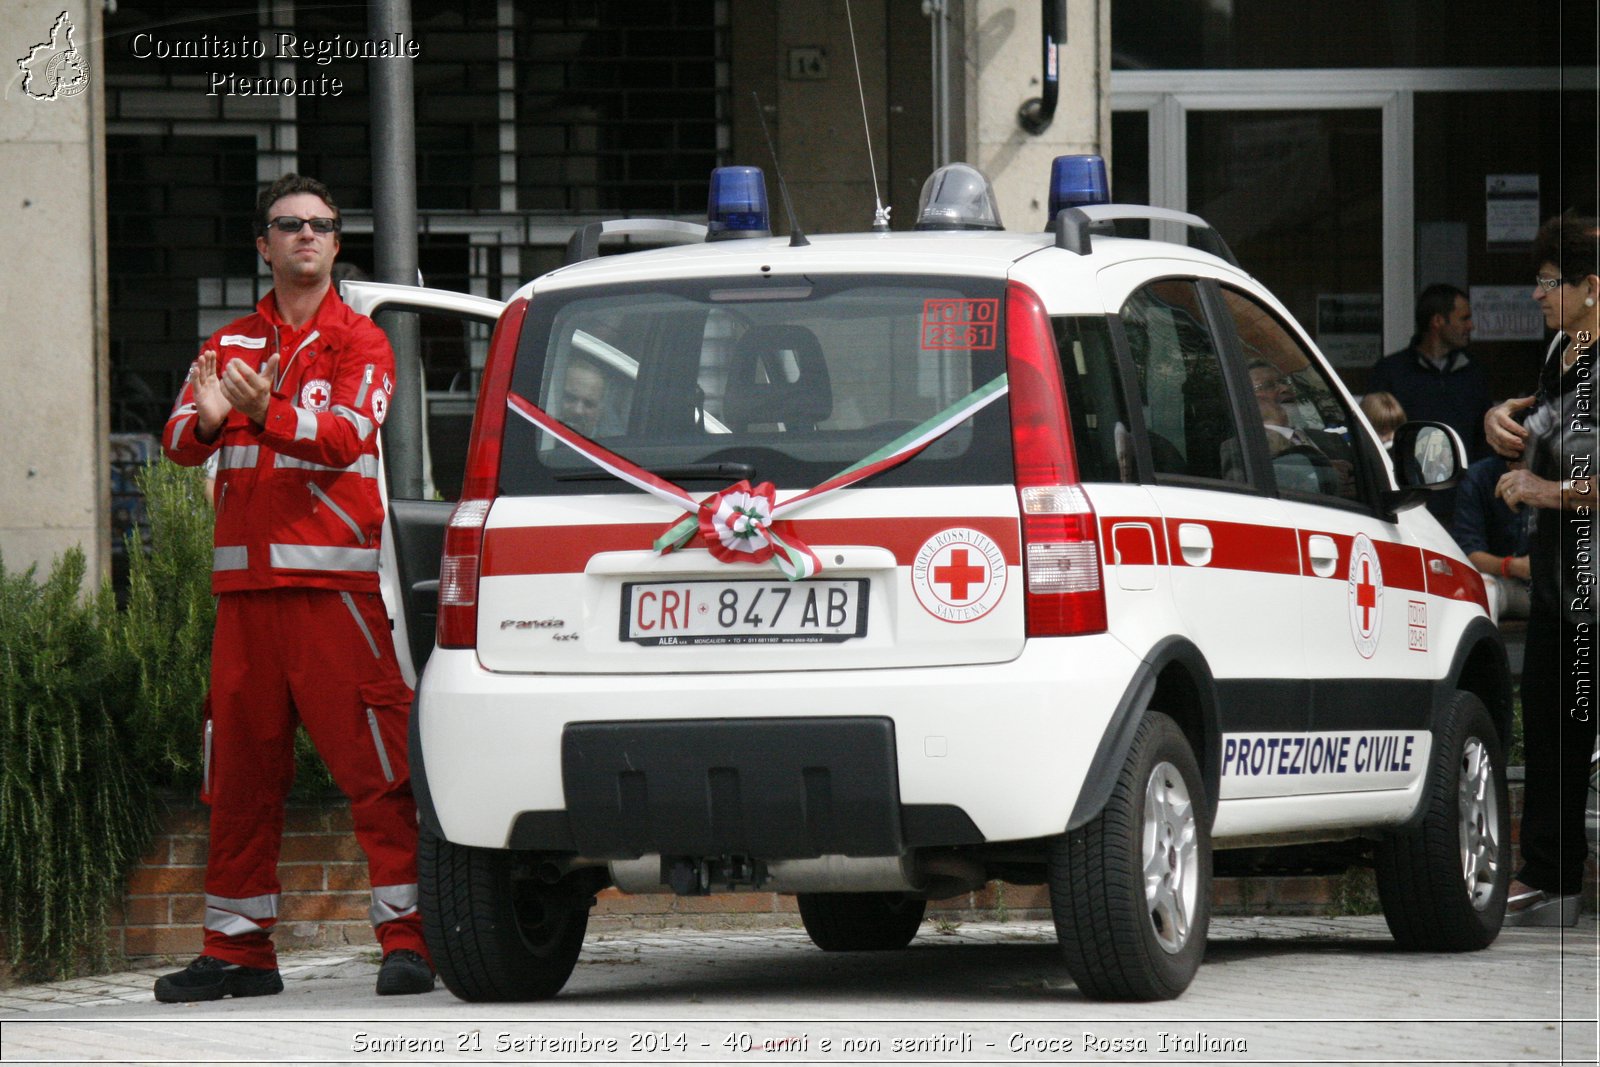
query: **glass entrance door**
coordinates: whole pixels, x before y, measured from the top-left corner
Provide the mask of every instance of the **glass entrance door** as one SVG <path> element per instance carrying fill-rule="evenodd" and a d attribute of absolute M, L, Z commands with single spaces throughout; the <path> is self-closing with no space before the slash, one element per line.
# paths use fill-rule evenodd
<path fill-rule="evenodd" d="M 1383 352 L 1383 280 L 1382 111 L 1374 108 L 1298 110 L 1190 110 L 1185 116 L 1187 208 L 1207 219 L 1225 237 L 1243 265 L 1287 305 L 1294 317 L 1313 333 L 1325 354 L 1340 368 L 1369 368 Z"/>
<path fill-rule="evenodd" d="M 1188 210 L 1206 218 L 1228 242 L 1244 267 L 1280 297 L 1354 387 L 1363 384 L 1366 370 L 1384 353 L 1404 346 L 1410 333 L 1412 239 L 1409 101 L 1394 94 L 1164 93 L 1125 99 L 1113 114 L 1112 183 L 1113 196 Z M 1408 147 L 1386 152 L 1386 142 Z"/>

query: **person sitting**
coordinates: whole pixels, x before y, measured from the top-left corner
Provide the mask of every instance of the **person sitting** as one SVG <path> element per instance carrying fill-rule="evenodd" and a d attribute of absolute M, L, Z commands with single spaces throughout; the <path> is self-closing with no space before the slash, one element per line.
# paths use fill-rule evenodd
<path fill-rule="evenodd" d="M 1301 425 L 1294 384 L 1276 366 L 1263 360 L 1253 360 L 1248 370 L 1274 472 L 1280 487 L 1293 490 L 1355 498 L 1354 467 L 1347 442 L 1321 428 Z M 1239 442 L 1230 439 L 1222 444 L 1223 475 L 1231 480 L 1243 480 Z"/>
<path fill-rule="evenodd" d="M 587 360 L 575 360 L 567 366 L 560 396 L 559 418 L 581 435 L 592 438 L 596 436 L 605 402 L 607 386 L 605 377 L 601 370 Z"/>
<path fill-rule="evenodd" d="M 1528 508 L 1514 514 L 1495 494 L 1496 485 L 1509 468 L 1506 460 L 1497 454 L 1471 464 L 1459 485 L 1452 531 L 1454 539 L 1482 574 L 1497 618 L 1527 618 L 1529 609 L 1529 583 L 1531 575 L 1529 561 Z"/>

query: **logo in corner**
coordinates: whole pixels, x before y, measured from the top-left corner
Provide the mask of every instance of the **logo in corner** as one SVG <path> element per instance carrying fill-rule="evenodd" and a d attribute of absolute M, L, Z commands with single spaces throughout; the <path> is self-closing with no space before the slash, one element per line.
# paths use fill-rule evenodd
<path fill-rule="evenodd" d="M 1357 651 L 1364 658 L 1371 659 L 1377 651 L 1381 634 L 1384 587 L 1377 551 L 1369 537 L 1365 533 L 1356 535 L 1352 544 L 1348 577 L 1349 618 L 1352 637 Z"/>
<path fill-rule="evenodd" d="M 16 61 L 22 73 L 22 88 L 25 95 L 35 100 L 54 101 L 74 97 L 85 91 L 89 83 L 88 59 L 75 46 L 73 39 L 75 29 L 67 11 L 62 11 L 51 28 L 49 39 L 30 48 L 26 55 Z"/>

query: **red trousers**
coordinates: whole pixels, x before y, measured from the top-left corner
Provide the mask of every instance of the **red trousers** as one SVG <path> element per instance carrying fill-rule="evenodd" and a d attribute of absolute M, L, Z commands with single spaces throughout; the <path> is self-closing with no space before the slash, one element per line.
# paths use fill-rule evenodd
<path fill-rule="evenodd" d="M 383 603 L 379 594 L 289 588 L 221 594 L 213 643 L 203 796 L 211 805 L 209 854 L 206 873 L 205 954 L 233 963 L 266 969 L 277 965 L 270 934 L 277 921 L 280 889 L 277 870 L 287 794 L 293 779 L 295 725 L 302 722 L 341 790 L 350 800 L 356 838 L 367 857 L 372 896 L 371 917 L 384 952 L 405 948 L 427 955 L 417 908 L 416 861 L 417 817 L 408 777 L 407 724 L 412 694 L 399 673 Z"/>

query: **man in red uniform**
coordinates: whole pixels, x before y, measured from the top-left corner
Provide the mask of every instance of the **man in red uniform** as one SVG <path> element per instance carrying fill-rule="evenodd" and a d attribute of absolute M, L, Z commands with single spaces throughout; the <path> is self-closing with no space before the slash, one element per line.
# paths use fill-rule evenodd
<path fill-rule="evenodd" d="M 412 695 L 397 667 L 377 575 L 383 519 L 377 440 L 393 388 L 394 358 L 383 332 L 342 303 L 329 277 L 339 247 L 340 213 L 323 183 L 291 173 L 261 193 L 256 206 L 257 250 L 272 272 L 274 286 L 252 314 L 227 325 L 208 340 L 164 429 L 163 447 L 173 462 L 196 467 L 218 452 L 212 586 L 218 598 L 202 791 L 211 806 L 203 954 L 185 969 L 157 979 L 156 999 L 169 1002 L 266 995 L 283 989 L 270 936 L 279 912 L 277 865 L 297 720 L 305 727 L 351 804 L 356 836 L 369 861 L 372 920 L 384 953 L 377 993 L 424 993 L 435 985 L 417 910 L 415 804 L 409 787 L 406 722 Z"/>

